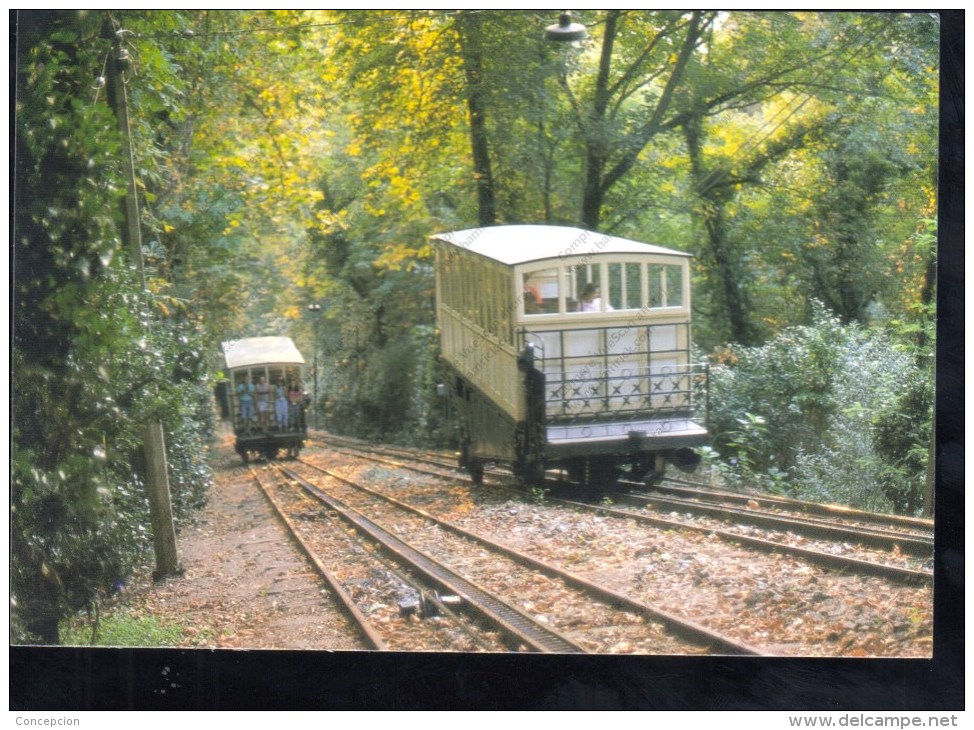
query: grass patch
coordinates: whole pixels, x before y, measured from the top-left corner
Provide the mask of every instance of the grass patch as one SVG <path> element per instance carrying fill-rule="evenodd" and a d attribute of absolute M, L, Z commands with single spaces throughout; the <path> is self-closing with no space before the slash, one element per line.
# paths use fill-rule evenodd
<path fill-rule="evenodd" d="M 135 616 L 120 611 L 100 616 L 96 632 L 94 628 L 94 622 L 88 617 L 77 617 L 66 622 L 61 628 L 61 645 L 120 647 L 160 647 L 179 646 L 185 635 L 184 629 L 180 624 L 164 622 L 150 616 Z"/>

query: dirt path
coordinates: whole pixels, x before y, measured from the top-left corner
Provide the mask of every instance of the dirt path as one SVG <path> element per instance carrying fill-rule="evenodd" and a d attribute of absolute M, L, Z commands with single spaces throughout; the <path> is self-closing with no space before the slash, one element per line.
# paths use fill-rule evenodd
<path fill-rule="evenodd" d="M 163 623 L 176 623 L 184 627 L 182 646 L 221 648 L 345 650 L 362 650 L 346 620 L 289 538 L 249 473 L 232 450 L 231 437 L 226 435 L 214 450 L 215 481 L 206 506 L 193 525 L 183 528 L 178 537 L 178 549 L 184 575 L 154 584 L 147 576 L 139 577 L 121 597 L 120 604 L 137 615 L 148 615 Z"/>

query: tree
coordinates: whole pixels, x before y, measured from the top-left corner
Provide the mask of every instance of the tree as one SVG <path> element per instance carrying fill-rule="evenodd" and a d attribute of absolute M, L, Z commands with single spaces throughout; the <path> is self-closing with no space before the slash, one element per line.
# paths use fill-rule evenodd
<path fill-rule="evenodd" d="M 755 322 L 750 290 L 757 273 L 754 269 L 755 257 L 748 257 L 741 247 L 733 245 L 729 230 L 728 207 L 744 185 L 762 185 L 761 170 L 803 144 L 811 129 L 822 122 L 816 120 L 795 125 L 784 134 L 731 160 L 723 159 L 706 163 L 703 154 L 703 117 L 689 117 L 682 127 L 690 160 L 692 191 L 699 197 L 698 218 L 702 220 L 705 236 L 702 254 L 703 266 L 710 289 L 710 298 L 717 306 L 716 318 L 727 324 L 726 339 L 743 344 L 755 344 L 761 339 Z"/>
<path fill-rule="evenodd" d="M 907 216 L 881 218 L 891 235 L 885 244 L 870 245 L 866 241 L 891 192 L 915 198 L 907 205 L 901 196 L 900 211 L 924 203 L 897 182 L 908 170 L 920 171 L 933 160 L 930 144 L 923 145 L 926 124 L 913 114 L 905 124 L 896 108 L 923 109 L 924 86 L 906 94 L 903 85 L 891 82 L 890 66 L 908 65 L 889 56 L 915 35 L 915 19 L 904 16 L 781 14 L 746 24 L 735 15 L 708 43 L 706 58 L 690 65 L 684 107 L 688 110 L 681 126 L 689 159 L 692 186 L 686 189 L 688 197 L 696 198 L 695 217 L 701 233 L 702 304 L 716 327 L 707 337 L 756 344 L 791 315 L 793 321 L 809 314 L 808 297 L 796 308 L 787 284 L 804 278 L 811 298 L 818 298 L 846 318 L 865 321 L 867 307 L 892 295 L 890 285 L 905 279 L 887 270 L 888 242 L 909 233 L 903 228 L 894 233 L 890 226 L 909 223 Z M 754 74 L 756 55 L 765 80 L 721 110 L 710 107 L 713 89 L 740 87 L 740 79 Z M 870 183 L 874 191 L 828 176 L 828 159 L 840 164 L 846 178 L 854 165 L 861 169 L 854 177 Z M 798 72 L 793 59 L 808 58 L 808 67 Z M 824 151 L 838 143 L 844 151 L 827 155 Z M 821 205 L 813 219 L 808 213 L 810 205 Z M 853 126 L 845 119 L 862 120 Z"/>
<path fill-rule="evenodd" d="M 596 79 L 589 102 L 584 106 L 573 97 L 572 106 L 585 143 L 585 182 L 580 214 L 581 225 L 594 230 L 599 227 L 605 199 L 610 189 L 635 166 L 643 149 L 658 135 L 675 127 L 680 119 L 672 113 L 677 90 L 683 83 L 686 69 L 702 38 L 714 21 L 716 12 L 693 11 L 686 16 L 672 12 L 636 15 L 631 11 L 607 10 Z M 612 68 L 617 41 L 622 46 L 627 39 L 643 46 L 623 61 L 621 70 Z M 626 22 L 634 24 L 633 32 L 624 34 L 623 28 Z"/>
<path fill-rule="evenodd" d="M 481 17 L 476 13 L 465 12 L 460 14 L 456 22 L 465 76 L 472 156 L 478 195 L 478 223 L 483 226 L 495 224 L 497 216 L 494 195 L 494 184 L 490 158 L 486 117 L 486 102 L 483 86 L 484 68 L 483 51 L 481 43 Z"/>
<path fill-rule="evenodd" d="M 121 199 L 127 182 L 121 172 L 121 143 L 115 119 L 96 80 L 113 43 L 101 39 L 102 14 L 83 12 L 25 12 L 18 15 L 18 53 L 14 237 L 14 369 L 13 474 L 11 492 L 11 583 L 16 635 L 57 644 L 59 619 L 110 593 L 147 546 L 138 424 L 150 419 L 162 420 L 189 447 L 200 448 L 205 425 L 197 409 L 200 381 L 200 350 L 192 346 L 192 328 L 172 314 L 170 298 L 149 293 L 146 311 L 141 283 L 120 246 Z M 178 516 L 195 500 L 207 473 L 197 462 L 174 464 L 179 486 L 175 499 Z M 149 315 L 158 322 L 148 338 L 143 325 Z"/>

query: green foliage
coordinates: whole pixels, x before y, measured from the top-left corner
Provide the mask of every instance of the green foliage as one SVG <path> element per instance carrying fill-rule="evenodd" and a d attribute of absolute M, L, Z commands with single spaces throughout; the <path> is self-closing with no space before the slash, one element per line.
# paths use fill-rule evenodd
<path fill-rule="evenodd" d="M 418 356 L 416 366 L 414 397 L 416 418 L 410 434 L 410 440 L 421 446 L 436 447 L 457 446 L 455 427 L 450 410 L 452 405 L 450 397 L 438 393 L 438 386 L 447 382 L 447 374 L 440 357 L 438 333 L 434 328 L 427 326 L 414 329 L 414 342 Z"/>
<path fill-rule="evenodd" d="M 204 457 L 213 416 L 208 382 L 223 338 L 287 333 L 320 359 L 319 386 L 328 428 L 413 443 L 449 443 L 453 436 L 435 386 L 439 380 L 428 235 L 475 221 L 487 170 L 498 222 L 582 222 L 697 255 L 695 333 L 708 346 L 768 342 L 764 349 L 730 348 L 738 363 L 714 375 L 718 450 L 736 460 L 730 478 L 758 475 L 769 490 L 796 483 L 804 493 L 913 510 L 928 431 L 936 230 L 914 222 L 935 217 L 937 22 L 925 14 L 582 11 L 592 37 L 580 48 L 545 43 L 537 11 L 479 11 L 474 15 L 432 11 L 21 11 L 18 17 L 15 177 L 11 580 L 17 638 L 57 641 L 57 618 L 105 595 L 149 545 L 141 469 L 140 426 L 148 418 L 165 423 L 176 519 L 183 522 L 204 499 L 208 472 Z M 117 124 L 99 84 L 117 27 L 136 64 L 127 79 L 145 239 L 147 294 L 130 270 L 119 240 L 124 187 Z M 891 327 L 895 341 L 823 318 L 801 329 L 817 294 L 846 320 Z M 838 464 L 851 469 L 863 494 L 842 493 Z M 328 304 L 319 323 L 305 315 L 310 301 Z M 472 125 L 472 94 L 482 115 Z"/>
<path fill-rule="evenodd" d="M 873 445 L 883 464 L 879 471 L 879 478 L 884 496 L 897 512 L 914 513 L 923 506 L 926 472 L 931 455 L 929 447 L 933 436 L 930 415 L 933 410 L 933 379 L 916 370 L 907 378 L 896 397 L 874 414 L 872 419 Z"/>
<path fill-rule="evenodd" d="M 788 328 L 763 346 L 752 348 L 735 347 L 720 356 L 724 363 L 712 369 L 711 422 L 716 450 L 722 457 L 718 468 L 729 481 L 814 500 L 843 502 L 859 508 L 913 512 L 921 506 L 932 415 L 931 389 L 932 373 L 896 349 L 885 334 L 856 325 L 844 325 L 819 309 L 812 325 Z"/>
<path fill-rule="evenodd" d="M 328 391 L 325 407 L 325 428 L 340 433 L 347 433 L 376 440 L 426 446 L 442 446 L 451 443 L 454 436 L 447 409 L 449 405 L 447 400 L 437 395 L 436 385 L 442 381 L 435 330 L 429 327 L 418 327 L 379 344 L 375 342 L 356 348 L 352 339 L 335 349 L 340 361 L 329 360 Z"/>
<path fill-rule="evenodd" d="M 529 499 L 533 504 L 544 505 L 550 493 L 550 489 L 535 485 L 528 488 L 528 494 Z M 606 504 L 606 500 L 602 501 L 607 506 L 611 506 L 611 504 Z"/>
<path fill-rule="evenodd" d="M 116 611 L 103 616 L 97 616 L 86 622 L 78 618 L 66 623 L 62 629 L 62 644 L 69 646 L 137 647 L 167 647 L 178 646 L 183 638 L 184 632 L 182 625 L 163 622 L 151 616 L 135 616 L 123 611 Z"/>
<path fill-rule="evenodd" d="M 14 324 L 11 525 L 11 595 L 15 641 L 58 642 L 59 619 L 107 596 L 145 554 L 150 542 L 146 501 L 142 488 L 141 425 L 151 419 L 162 420 L 179 448 L 200 455 L 210 425 L 199 405 L 204 367 L 195 329 L 160 278 L 147 293 L 120 249 L 121 196 L 125 188 L 116 122 L 95 79 L 101 74 L 111 44 L 100 37 L 105 14 L 81 12 L 21 12 L 18 75 L 16 205 L 14 223 Z M 184 519 L 205 491 L 210 474 L 198 461 L 177 456 L 170 463 L 177 516 Z"/>

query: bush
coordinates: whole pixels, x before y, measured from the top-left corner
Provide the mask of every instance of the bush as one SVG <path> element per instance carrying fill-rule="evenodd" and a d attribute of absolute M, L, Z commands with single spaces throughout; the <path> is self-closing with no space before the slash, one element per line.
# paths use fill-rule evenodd
<path fill-rule="evenodd" d="M 712 369 L 711 394 L 711 422 L 719 472 L 729 481 L 812 500 L 841 502 L 863 509 L 913 512 L 921 505 L 930 431 L 932 374 L 917 368 L 912 359 L 896 348 L 884 332 L 843 324 L 819 310 L 810 326 L 788 328 L 762 347 L 734 347 L 721 354 L 721 363 Z"/>

